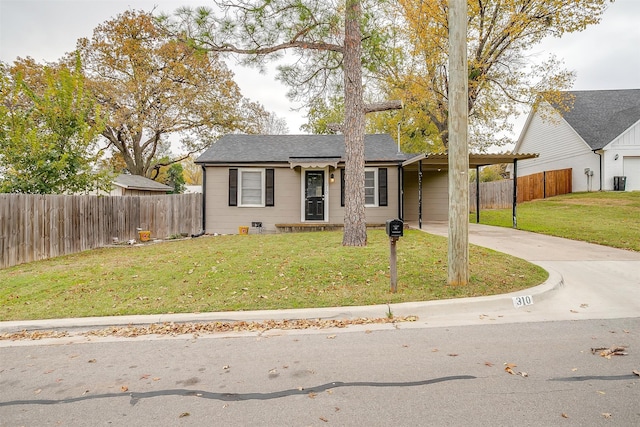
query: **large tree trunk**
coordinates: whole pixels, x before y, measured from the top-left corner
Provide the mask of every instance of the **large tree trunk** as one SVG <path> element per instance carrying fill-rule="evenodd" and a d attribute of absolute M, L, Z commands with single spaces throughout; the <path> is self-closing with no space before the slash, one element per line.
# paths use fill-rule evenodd
<path fill-rule="evenodd" d="M 343 246 L 366 246 L 367 240 L 365 211 L 364 170 L 364 150 L 365 116 L 363 101 L 361 53 L 361 34 L 360 25 L 362 12 L 360 0 L 347 0 L 346 7 L 344 51 L 345 121 L 343 130 L 345 138 L 346 153 L 345 176 L 345 208 Z"/>

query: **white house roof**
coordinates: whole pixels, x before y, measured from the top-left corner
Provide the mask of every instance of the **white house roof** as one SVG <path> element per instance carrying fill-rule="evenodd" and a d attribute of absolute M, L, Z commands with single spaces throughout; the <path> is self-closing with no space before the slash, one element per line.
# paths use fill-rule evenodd
<path fill-rule="evenodd" d="M 569 111 L 561 113 L 565 120 L 594 151 L 603 148 L 635 123 L 640 120 L 640 89 L 627 89 L 625 90 L 607 90 L 573 91 L 566 92 L 573 97 L 573 104 Z"/>

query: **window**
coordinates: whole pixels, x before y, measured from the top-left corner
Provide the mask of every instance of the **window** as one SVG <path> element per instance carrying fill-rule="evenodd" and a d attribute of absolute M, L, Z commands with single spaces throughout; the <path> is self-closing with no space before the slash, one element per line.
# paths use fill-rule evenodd
<path fill-rule="evenodd" d="M 377 206 L 377 194 L 376 190 L 377 174 L 377 169 L 365 169 L 365 206 Z"/>
<path fill-rule="evenodd" d="M 239 206 L 264 206 L 263 199 L 263 192 L 264 170 L 241 170 L 239 172 L 239 197 L 240 201 Z"/>
<path fill-rule="evenodd" d="M 365 168 L 365 206 L 369 207 L 388 206 L 387 170 L 387 168 Z M 344 195 L 345 191 L 344 178 L 344 169 L 341 169 L 341 206 L 344 206 Z"/>
<path fill-rule="evenodd" d="M 274 206 L 274 169 L 250 168 L 252 169 L 229 169 L 229 206 L 254 207 Z"/>

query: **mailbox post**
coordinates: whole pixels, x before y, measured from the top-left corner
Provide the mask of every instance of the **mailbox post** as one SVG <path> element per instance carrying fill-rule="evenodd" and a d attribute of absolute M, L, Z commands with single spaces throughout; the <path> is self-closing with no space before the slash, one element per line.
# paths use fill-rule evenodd
<path fill-rule="evenodd" d="M 398 219 L 386 220 L 386 232 L 389 237 L 390 241 L 390 289 L 392 293 L 397 293 L 397 261 L 396 244 L 398 239 L 403 236 L 404 225 L 402 220 Z"/>

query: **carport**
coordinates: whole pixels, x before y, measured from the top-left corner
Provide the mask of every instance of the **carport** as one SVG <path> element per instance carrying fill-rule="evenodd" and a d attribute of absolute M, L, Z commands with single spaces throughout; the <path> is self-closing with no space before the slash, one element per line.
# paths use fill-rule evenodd
<path fill-rule="evenodd" d="M 448 154 L 444 153 L 427 153 L 417 155 L 405 161 L 401 165 L 401 175 L 403 178 L 401 184 L 404 199 L 404 180 L 405 172 L 417 172 L 417 200 L 418 220 L 419 228 L 422 228 L 423 210 L 423 173 L 428 172 L 448 173 L 449 163 Z M 480 187 L 479 176 L 480 168 L 484 166 L 507 163 L 513 165 L 513 197 L 512 208 L 513 228 L 517 227 L 516 211 L 517 203 L 517 161 L 527 159 L 538 157 L 538 154 L 503 153 L 497 154 L 490 153 L 484 154 L 469 153 L 469 169 L 475 168 L 476 172 L 476 222 L 480 221 Z M 401 210 L 400 215 L 402 219 L 405 215 L 404 209 L 404 203 L 401 203 Z"/>

